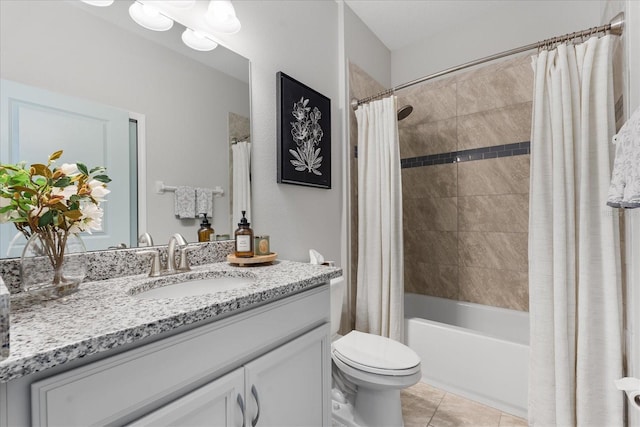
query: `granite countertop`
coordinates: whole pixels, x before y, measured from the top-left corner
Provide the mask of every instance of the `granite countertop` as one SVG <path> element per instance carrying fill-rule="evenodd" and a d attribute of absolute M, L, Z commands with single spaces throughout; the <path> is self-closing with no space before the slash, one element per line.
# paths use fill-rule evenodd
<path fill-rule="evenodd" d="M 130 276 L 84 283 L 79 291 L 61 300 L 42 303 L 28 304 L 26 296 L 14 295 L 11 299 L 10 328 L 10 357 L 0 362 L 0 382 L 5 382 L 80 358 L 105 351 L 190 324 L 207 320 L 276 300 L 321 284 L 341 275 L 343 271 L 339 268 L 287 261 L 277 261 L 273 265 L 247 268 L 235 267 L 223 262 L 192 267 L 192 272 L 156 279 L 151 286 L 160 286 L 187 277 L 194 279 L 219 275 L 230 275 L 244 277 L 255 277 L 255 282 L 249 286 L 213 294 L 166 299 L 139 299 L 131 296 L 152 278 L 145 275 Z"/>

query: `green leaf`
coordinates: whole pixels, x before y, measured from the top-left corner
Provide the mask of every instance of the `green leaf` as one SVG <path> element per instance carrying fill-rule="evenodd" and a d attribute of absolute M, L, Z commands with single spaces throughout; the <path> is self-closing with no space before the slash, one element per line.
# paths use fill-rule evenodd
<path fill-rule="evenodd" d="M 43 215 L 39 218 L 38 222 L 38 226 L 43 227 L 47 225 L 53 224 L 54 215 L 53 211 L 49 210 Z"/>
<path fill-rule="evenodd" d="M 89 175 L 89 173 L 87 167 L 82 163 L 76 163 L 77 166 L 79 171 L 83 173 L 85 175 Z"/>
<path fill-rule="evenodd" d="M 107 175 L 96 175 L 96 176 L 92 178 L 103 183 L 108 183 L 112 181 Z"/>
<path fill-rule="evenodd" d="M 70 178 L 65 176 L 59 179 L 53 183 L 53 187 L 57 187 L 62 188 L 69 186 L 71 184 L 71 180 Z"/>
<path fill-rule="evenodd" d="M 103 171 L 107 170 L 103 167 L 101 166 L 97 166 L 93 168 L 90 171 L 91 175 L 92 174 L 96 172 Z"/>
<path fill-rule="evenodd" d="M 0 208 L 0 214 L 3 214 L 10 211 L 14 209 L 14 206 L 9 205 L 2 208 Z"/>

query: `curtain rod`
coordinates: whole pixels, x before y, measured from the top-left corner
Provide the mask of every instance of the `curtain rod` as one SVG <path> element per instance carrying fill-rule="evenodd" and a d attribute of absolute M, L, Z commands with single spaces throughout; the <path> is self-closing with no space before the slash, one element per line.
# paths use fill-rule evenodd
<path fill-rule="evenodd" d="M 354 111 L 360 105 L 385 96 L 392 94 L 396 91 L 454 72 L 487 62 L 530 50 L 539 49 L 583 37 L 606 32 L 616 35 L 622 35 L 624 26 L 624 13 L 620 12 L 607 24 L 571 33 L 537 42 L 489 56 L 446 69 L 399 85 L 387 90 L 381 92 L 375 95 L 360 99 L 353 98 L 350 103 Z"/>

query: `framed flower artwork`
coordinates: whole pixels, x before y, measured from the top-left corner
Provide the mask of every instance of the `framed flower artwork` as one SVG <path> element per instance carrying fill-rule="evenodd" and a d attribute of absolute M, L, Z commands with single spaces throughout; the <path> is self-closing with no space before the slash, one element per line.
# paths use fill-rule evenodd
<path fill-rule="evenodd" d="M 277 182 L 282 183 L 309 186 L 326 189 L 331 189 L 331 103 L 330 99 L 282 72 L 277 72 L 277 83 L 278 104 L 277 113 L 278 139 L 278 165 Z"/>

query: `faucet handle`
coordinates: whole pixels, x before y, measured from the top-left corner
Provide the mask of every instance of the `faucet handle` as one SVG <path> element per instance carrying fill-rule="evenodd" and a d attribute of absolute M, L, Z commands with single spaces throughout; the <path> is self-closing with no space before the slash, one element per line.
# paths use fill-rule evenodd
<path fill-rule="evenodd" d="M 180 260 L 179 265 L 177 269 L 180 271 L 189 271 L 191 270 L 188 259 L 188 253 L 193 252 L 200 249 L 202 247 L 200 246 L 185 246 L 181 248 L 180 253 Z"/>
<path fill-rule="evenodd" d="M 160 256 L 159 251 L 154 249 L 138 251 L 135 253 L 140 256 L 145 255 L 152 255 L 150 271 L 149 272 L 149 277 L 158 277 L 161 273 L 161 269 Z"/>

